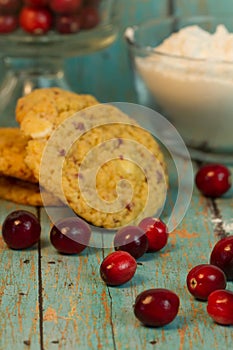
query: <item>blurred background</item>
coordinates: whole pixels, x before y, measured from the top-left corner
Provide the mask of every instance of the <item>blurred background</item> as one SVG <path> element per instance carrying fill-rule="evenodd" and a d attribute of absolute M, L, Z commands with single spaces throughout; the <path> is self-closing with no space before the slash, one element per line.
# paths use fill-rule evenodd
<path fill-rule="evenodd" d="M 152 17 L 159 17 L 164 15 L 173 13 L 179 15 L 213 14 L 214 15 L 226 15 L 233 14 L 233 0 L 137 0 L 114 0 L 119 2 L 120 20 L 120 30 L 118 38 L 113 45 L 106 49 L 90 55 L 66 60 L 65 67 L 66 76 L 74 91 L 79 92 L 86 92 L 94 94 L 101 102 L 120 101 L 136 102 L 136 98 L 126 50 L 126 46 L 123 37 L 123 32 L 128 25 L 135 24 Z"/>
<path fill-rule="evenodd" d="M 119 4 L 118 10 L 119 12 L 119 34 L 117 40 L 110 46 L 106 49 L 88 55 L 71 58 L 65 60 L 65 75 L 73 91 L 83 93 L 90 93 L 95 95 L 101 102 L 120 101 L 136 102 L 136 98 L 127 54 L 126 45 L 123 36 L 124 31 L 127 26 L 138 23 L 148 18 L 159 17 L 167 14 L 188 15 L 205 14 L 226 15 L 233 14 L 233 0 L 136 0 L 116 0 Z M 3 68 L 0 66 L 0 77 L 4 76 Z"/>

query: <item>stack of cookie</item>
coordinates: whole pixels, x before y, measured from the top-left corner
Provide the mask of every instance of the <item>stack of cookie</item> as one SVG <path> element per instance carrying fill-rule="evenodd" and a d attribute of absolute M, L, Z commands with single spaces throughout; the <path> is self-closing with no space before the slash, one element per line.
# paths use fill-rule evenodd
<path fill-rule="evenodd" d="M 30 96 L 21 98 L 18 102 L 16 110 L 16 118 L 19 122 L 23 121 L 19 128 L 0 128 L 0 198 L 12 201 L 16 203 L 35 206 L 43 206 L 43 197 L 45 197 L 47 205 L 56 206 L 64 205 L 60 200 L 48 191 L 39 186 L 39 181 L 38 176 L 35 176 L 29 160 L 29 164 L 26 160 L 28 154 L 27 149 L 31 138 L 28 134 L 28 130 L 36 131 L 36 136 L 46 136 L 45 131 L 45 124 L 49 126 L 49 130 L 52 131 L 52 124 L 54 119 L 54 129 L 61 120 L 81 109 L 97 103 L 94 97 L 87 95 L 80 95 L 62 90 L 57 88 L 36 90 Z M 51 117 L 52 123 L 48 124 Z M 39 134 L 42 129 L 44 134 Z M 26 127 L 26 133 L 23 131 Z M 43 196 L 40 195 L 43 190 Z"/>
<path fill-rule="evenodd" d="M 2 145 L 0 153 L 0 171 L 2 175 L 0 187 L 0 197 L 22 203 L 40 206 L 61 205 L 66 205 L 78 215 L 94 225 L 109 228 L 114 228 L 138 221 L 144 217 L 152 215 L 158 211 L 163 205 L 166 197 L 167 179 L 165 162 L 158 144 L 152 136 L 132 119 L 114 106 L 101 104 L 91 95 L 81 95 L 55 88 L 38 89 L 19 100 L 16 107 L 16 118 L 20 125 L 19 129 L 15 128 L 0 130 L 0 134 Z"/>
<path fill-rule="evenodd" d="M 1 128 L 0 133 L 0 198 L 12 201 L 16 203 L 35 206 L 42 206 L 42 200 L 38 181 L 34 176 L 32 171 L 26 164 L 24 160 L 26 153 L 26 148 L 28 140 L 18 128 Z M 61 201 L 45 190 L 45 194 L 47 197 L 48 205 L 56 206 L 61 205 Z"/>

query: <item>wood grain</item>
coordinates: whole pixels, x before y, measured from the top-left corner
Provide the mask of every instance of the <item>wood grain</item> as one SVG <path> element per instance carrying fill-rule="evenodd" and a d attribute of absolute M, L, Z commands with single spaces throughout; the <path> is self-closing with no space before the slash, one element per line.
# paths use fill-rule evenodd
<path fill-rule="evenodd" d="M 227 350 L 232 348 L 233 336 L 232 327 L 222 327 L 214 323 L 206 314 L 206 303 L 196 301 L 186 290 L 186 276 L 190 268 L 196 264 L 208 262 L 210 251 L 214 244 L 222 235 L 233 234 L 233 190 L 221 199 L 211 200 L 203 198 L 195 188 L 188 211 L 179 226 L 170 234 L 168 246 L 160 252 L 146 255 L 140 259 L 136 274 L 131 281 L 120 287 L 106 287 L 99 275 L 99 267 L 102 260 L 111 250 L 88 248 L 79 256 L 69 256 L 58 254 L 50 244 L 49 235 L 51 224 L 44 209 L 20 206 L 6 201 L 0 201 L 0 225 L 7 214 L 16 209 L 25 208 L 39 215 L 42 227 L 42 237 L 39 245 L 24 251 L 14 251 L 7 248 L 0 234 L 0 350 L 11 350 L 77 350 L 112 350 L 151 350 L 155 349 L 164 350 Z M 128 1 L 120 0 L 121 21 L 119 38 L 111 47 L 96 54 L 65 61 L 67 76 L 75 91 L 93 93 L 101 102 L 114 101 L 135 101 L 127 54 L 122 34 L 125 27 L 129 24 L 135 23 L 148 17 L 164 15 L 168 10 L 167 1 L 143 0 L 132 0 Z M 171 324 L 161 328 L 150 328 L 142 326 L 133 313 L 133 306 L 136 295 L 146 288 L 163 287 L 174 290 L 180 297 L 181 304 L 178 316 Z M 195 0 L 188 1 L 176 0 L 176 14 L 223 13 L 233 13 L 232 1 Z M 166 216 L 174 202 L 177 192 L 177 179 L 173 176 L 171 180 L 171 187 L 165 213 Z M 233 291 L 232 281 L 226 287 Z"/>
<path fill-rule="evenodd" d="M 8 250 L 0 235 L 0 302 L 0 349 L 26 349 L 30 348 L 35 350 L 40 349 L 39 312 L 38 287 L 38 251 L 36 246 L 30 249 L 24 251 Z M 6 201 L 0 200 L 0 219 L 1 225 L 7 214 L 17 209 L 25 209 L 35 213 L 37 212 L 34 208 L 16 205 Z"/>
<path fill-rule="evenodd" d="M 5 350 L 18 349 L 84 349 L 112 349 L 116 350 L 135 349 L 175 349 L 179 350 L 190 349 L 220 350 L 230 349 L 233 339 L 232 327 L 222 327 L 214 323 L 206 313 L 206 303 L 197 301 L 186 290 L 186 277 L 190 268 L 197 264 L 208 262 L 210 251 L 219 236 L 219 229 L 215 226 L 221 222 L 225 228 L 227 220 L 232 220 L 232 197 L 228 196 L 216 201 L 211 201 L 202 197 L 195 188 L 192 200 L 186 216 L 180 224 L 170 235 L 168 245 L 160 252 L 147 254 L 140 258 L 136 274 L 131 281 L 120 287 L 107 287 L 100 278 L 99 267 L 102 260 L 112 249 L 87 248 L 78 256 L 59 255 L 50 244 L 49 235 L 51 224 L 45 210 L 41 209 L 39 215 L 42 227 L 42 236 L 40 245 L 25 251 L 17 251 L 9 250 L 1 239 L 1 293 L 0 348 Z M 179 314 L 172 323 L 162 328 L 150 328 L 142 326 L 133 313 L 133 306 L 136 295 L 147 288 L 169 288 L 179 295 L 181 303 Z M 7 214 L 13 210 L 21 207 L 2 200 L 0 208 L 1 223 Z M 168 195 L 172 197 L 176 190 L 175 185 Z M 228 283 L 228 288 L 232 290 L 232 283 Z M 31 207 L 25 207 L 31 211 Z"/>

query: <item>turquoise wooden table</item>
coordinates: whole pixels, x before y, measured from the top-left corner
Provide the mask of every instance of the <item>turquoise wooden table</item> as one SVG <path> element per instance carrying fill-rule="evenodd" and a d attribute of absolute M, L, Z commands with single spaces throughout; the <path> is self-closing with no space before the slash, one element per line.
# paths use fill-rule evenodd
<path fill-rule="evenodd" d="M 24 251 L 13 251 L 8 249 L 0 236 L 0 311 L 0 350 L 10 350 L 14 349 L 51 350 L 99 349 L 108 350 L 144 349 L 177 350 L 191 349 L 220 350 L 231 349 L 233 340 L 232 327 L 225 327 L 215 324 L 206 313 L 206 303 L 197 301 L 188 293 L 186 286 L 186 276 L 190 268 L 200 263 L 208 262 L 210 250 L 219 238 L 233 232 L 233 208 L 232 191 L 223 198 L 215 200 L 206 199 L 194 188 L 191 202 L 185 217 L 176 229 L 170 233 L 168 245 L 160 252 L 147 254 L 140 258 L 136 274 L 132 280 L 119 287 L 107 287 L 99 276 L 99 268 L 101 261 L 112 249 L 87 248 L 80 255 L 74 256 L 59 255 L 50 244 L 49 235 L 51 225 L 44 208 L 24 207 L 5 201 L 0 201 L 0 222 L 2 223 L 7 214 L 15 209 L 24 208 L 33 212 L 39 217 L 42 227 L 42 236 L 39 245 Z M 179 295 L 181 304 L 178 316 L 172 323 L 162 328 L 150 328 L 142 326 L 133 313 L 133 306 L 136 295 L 146 289 L 159 287 L 171 289 Z M 170 195 L 176 192 L 176 185 L 170 173 Z M 233 291 L 233 283 L 228 283 L 228 288 Z"/>
<path fill-rule="evenodd" d="M 106 287 L 99 275 L 99 267 L 102 260 L 111 250 L 105 249 L 86 248 L 79 256 L 67 256 L 58 254 L 51 245 L 49 241 L 50 222 L 43 208 L 24 207 L 7 201 L 0 201 L 0 225 L 10 211 L 22 208 L 32 211 L 39 217 L 42 227 L 42 235 L 40 243 L 31 249 L 23 251 L 13 251 L 8 249 L 0 237 L 0 350 L 74 350 L 78 349 L 85 350 L 137 350 L 187 350 L 227 350 L 232 348 L 233 338 L 232 327 L 223 327 L 216 324 L 206 314 L 206 303 L 197 301 L 191 297 L 186 288 L 186 276 L 190 268 L 196 264 L 208 262 L 210 250 L 219 238 L 228 234 L 233 234 L 233 208 L 232 191 L 223 198 L 215 200 L 206 199 L 194 188 L 191 202 L 185 217 L 176 229 L 170 233 L 168 246 L 159 253 L 147 254 L 140 259 L 136 274 L 131 281 L 120 287 Z M 74 91 L 92 93 L 101 101 L 136 101 L 122 34 L 125 27 L 148 17 L 166 15 L 172 10 L 169 6 L 173 2 L 162 0 L 118 0 L 121 4 L 121 22 L 119 39 L 109 48 L 88 57 L 72 58 L 66 62 L 67 77 Z M 163 287 L 173 290 L 179 295 L 181 304 L 178 316 L 172 323 L 162 328 L 150 328 L 142 326 L 133 313 L 133 306 L 136 295 L 144 290 L 153 287 Z M 218 13 L 225 14 L 233 11 L 231 1 L 197 0 L 177 0 L 173 9 L 176 14 Z M 171 198 L 176 192 L 176 184 L 171 173 Z M 227 287 L 233 291 L 232 281 Z M 194 173 L 198 166 L 194 163 Z"/>

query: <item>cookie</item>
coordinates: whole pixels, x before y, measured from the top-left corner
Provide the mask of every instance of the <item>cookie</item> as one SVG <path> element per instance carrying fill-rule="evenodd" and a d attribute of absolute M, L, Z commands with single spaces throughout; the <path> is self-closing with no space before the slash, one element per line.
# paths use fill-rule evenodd
<path fill-rule="evenodd" d="M 56 127 L 64 120 L 78 111 L 98 103 L 98 102 L 93 96 L 84 94 L 78 94 L 55 87 L 53 88 L 48 88 L 36 89 L 29 94 L 19 99 L 16 106 L 16 119 L 19 123 L 21 129 L 26 136 L 29 136 L 34 139 L 43 137 L 48 138 Z"/>
<path fill-rule="evenodd" d="M 26 164 L 24 160 L 26 155 L 26 149 L 28 138 L 17 128 L 0 128 L 0 174 L 6 176 L 10 176 L 15 177 L 19 179 L 31 182 L 39 182 L 34 176 L 32 171 Z"/>
<path fill-rule="evenodd" d="M 43 206 L 43 203 L 40 191 L 39 185 L 20 180 L 10 177 L 0 176 L 0 198 L 11 201 L 15 203 L 20 204 L 34 206 Z M 43 197 L 46 201 L 46 206 L 63 206 L 62 202 L 47 191 L 43 191 Z"/>
<path fill-rule="evenodd" d="M 156 140 L 152 137 L 150 133 L 143 129 L 132 119 L 115 107 L 108 105 L 99 105 L 83 110 L 64 121 L 51 136 L 49 140 L 41 139 L 32 140 L 28 142 L 26 161 L 31 168 L 43 187 L 50 191 L 64 202 L 77 214 L 94 225 L 111 229 L 125 225 L 138 223 L 142 218 L 159 213 L 164 203 L 166 197 L 167 183 L 166 167 L 163 155 Z"/>

